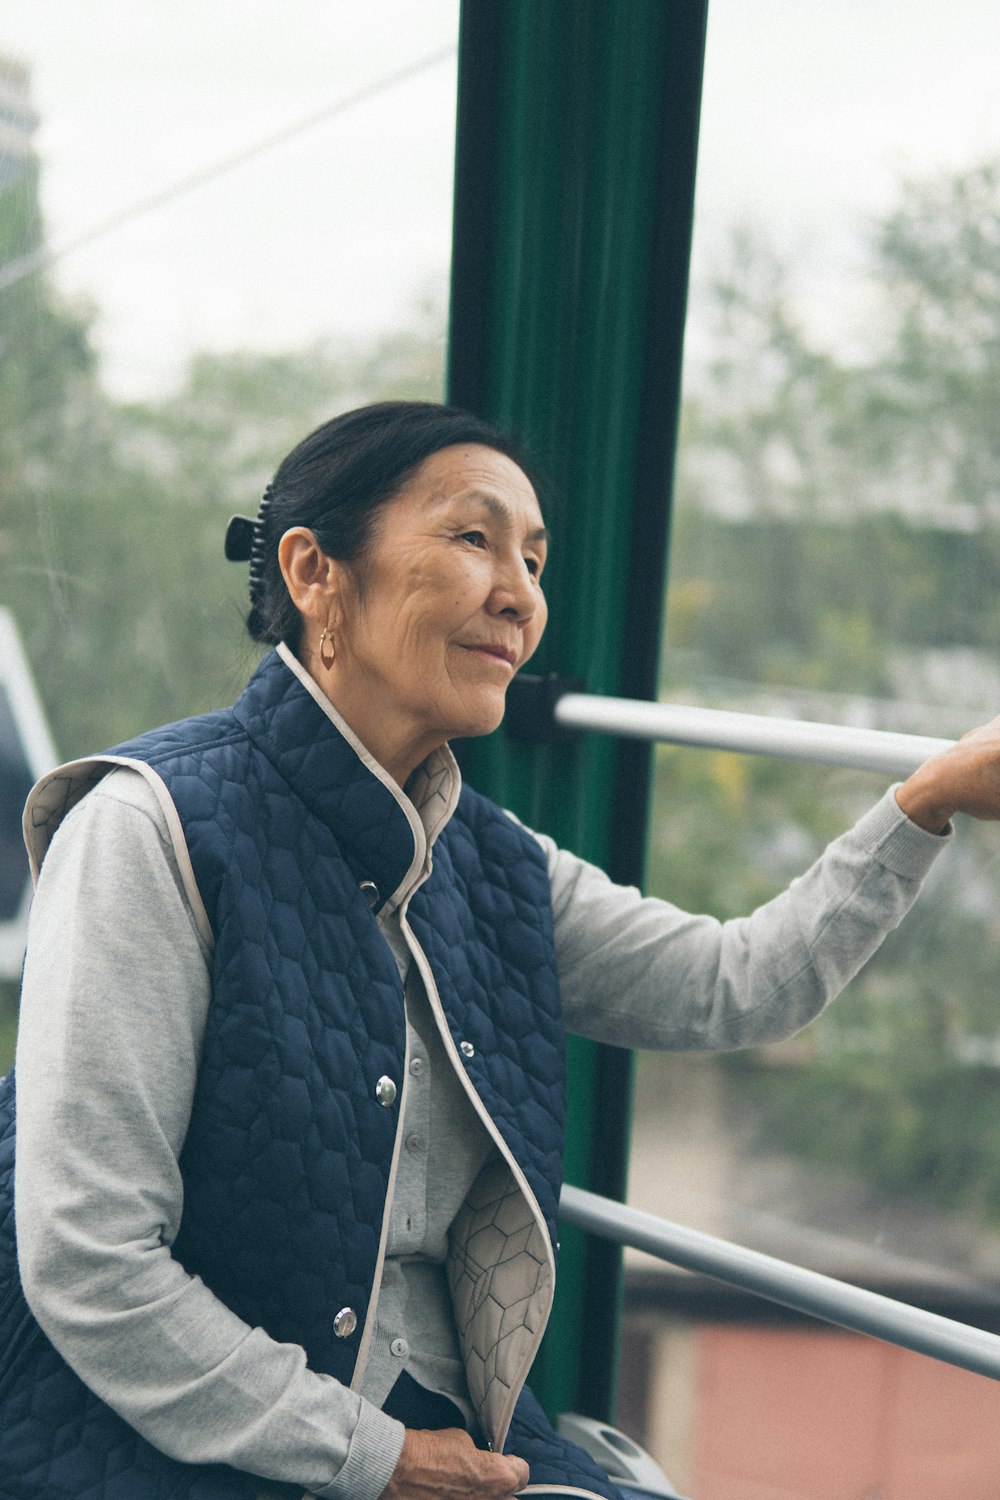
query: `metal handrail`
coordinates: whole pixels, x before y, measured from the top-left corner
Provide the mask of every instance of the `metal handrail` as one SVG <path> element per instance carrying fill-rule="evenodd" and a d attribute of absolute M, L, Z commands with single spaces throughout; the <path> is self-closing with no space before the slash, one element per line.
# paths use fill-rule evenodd
<path fill-rule="evenodd" d="M 1000 1337 L 993 1334 L 631 1208 L 569 1184 L 563 1186 L 559 1213 L 563 1221 L 603 1238 L 644 1251 L 688 1271 L 697 1272 L 831 1324 L 850 1329 L 1000 1381 Z M 552 709 L 555 722 L 564 729 L 584 729 L 625 737 L 796 760 L 905 777 L 931 757 L 952 747 L 952 740 L 696 707 L 569 692 L 559 694 Z"/>
<path fill-rule="evenodd" d="M 619 736 L 804 761 L 903 777 L 910 775 L 922 762 L 954 745 L 952 740 L 696 707 L 569 692 L 559 696 L 553 711 L 556 723 L 563 728 L 586 729 Z"/>
<path fill-rule="evenodd" d="M 648 1214 L 568 1184 L 561 1189 L 560 1214 L 562 1221 L 611 1241 L 639 1249 L 676 1266 L 708 1276 L 826 1322 L 862 1333 L 1000 1381 L 1000 1336 L 915 1307 Z"/>

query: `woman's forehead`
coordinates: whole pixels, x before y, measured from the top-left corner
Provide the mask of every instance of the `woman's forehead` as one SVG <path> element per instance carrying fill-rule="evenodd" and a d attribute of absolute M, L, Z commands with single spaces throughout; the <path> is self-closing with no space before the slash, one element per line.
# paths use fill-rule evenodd
<path fill-rule="evenodd" d="M 544 533 L 540 507 L 535 491 L 528 477 L 515 461 L 497 450 L 481 445 L 454 445 L 440 450 L 425 459 L 400 494 L 436 506 L 444 506 L 460 501 L 481 506 L 497 524 L 522 528 L 527 524 L 533 533 Z"/>

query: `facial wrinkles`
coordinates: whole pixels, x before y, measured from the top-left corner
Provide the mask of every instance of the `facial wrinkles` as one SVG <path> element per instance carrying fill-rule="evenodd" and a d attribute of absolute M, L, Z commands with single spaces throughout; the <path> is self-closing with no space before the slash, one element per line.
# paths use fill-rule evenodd
<path fill-rule="evenodd" d="M 384 601 L 376 620 L 366 608 L 363 630 L 391 633 L 392 648 L 397 660 L 409 662 L 414 688 L 420 686 L 424 695 L 433 690 L 436 674 L 432 651 L 436 633 L 434 611 L 427 607 L 442 596 L 441 560 L 435 559 L 429 538 L 417 537 L 414 545 L 396 548 L 390 557 L 383 559 L 380 570 L 390 586 L 386 588 L 381 577 L 375 577 L 370 596 Z"/>
<path fill-rule="evenodd" d="M 442 507 L 441 532 L 454 537 L 467 530 L 482 530 L 493 559 L 502 561 L 505 578 L 512 565 L 523 567 L 534 587 L 538 588 L 547 553 L 547 530 L 543 525 L 535 525 L 537 514 L 522 521 L 506 502 L 486 492 L 475 491 L 457 501 L 449 500 L 447 507 Z"/>
<path fill-rule="evenodd" d="M 516 542 L 520 526 L 520 520 L 508 503 L 489 492 L 476 492 L 470 497 L 474 504 L 482 508 L 498 532 Z M 542 525 L 534 525 L 535 516 L 525 517 L 525 529 L 523 544 L 533 556 L 543 557 L 548 536 L 547 528 Z"/>
<path fill-rule="evenodd" d="M 477 644 L 512 648 L 522 663 L 536 648 L 548 613 L 537 576 L 545 556 L 541 513 L 528 480 L 502 457 L 480 462 L 464 451 L 452 450 L 430 464 L 382 513 L 376 539 L 366 558 L 363 583 L 349 576 L 342 606 L 335 701 L 364 740 L 402 777 L 431 744 L 457 734 L 485 734 L 499 721 L 507 678 L 474 652 Z M 462 538 L 467 531 L 483 532 L 483 545 Z"/>

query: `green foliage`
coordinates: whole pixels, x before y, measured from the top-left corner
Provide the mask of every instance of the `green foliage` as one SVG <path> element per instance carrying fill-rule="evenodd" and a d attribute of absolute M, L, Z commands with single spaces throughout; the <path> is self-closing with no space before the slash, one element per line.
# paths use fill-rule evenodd
<path fill-rule="evenodd" d="M 96 750 L 149 726 L 230 701 L 245 679 L 257 651 L 243 633 L 247 571 L 225 563 L 221 546 L 228 516 L 235 510 L 255 514 L 265 484 L 284 453 L 321 419 L 358 402 L 396 393 L 405 383 L 431 397 L 440 393 L 441 373 L 433 364 L 435 344 L 413 334 L 375 341 L 361 350 L 332 351 L 323 347 L 282 355 L 199 356 L 181 392 L 159 404 L 115 406 L 93 386 L 86 393 L 86 419 L 59 430 L 46 460 L 25 469 L 9 504 L 10 535 L 17 538 L 16 561 L 5 573 L 0 601 L 15 613 L 33 665 L 60 753 L 68 757 Z"/>
<path fill-rule="evenodd" d="M 850 360 L 815 346 L 796 312 L 791 273 L 759 239 L 741 230 L 714 285 L 713 356 L 683 415 L 663 680 L 669 696 L 704 695 L 727 706 L 752 706 L 755 691 L 851 695 L 871 705 L 907 698 L 941 714 L 953 695 L 952 727 L 909 725 L 928 733 L 960 732 L 961 671 L 978 671 L 988 686 L 1000 636 L 1000 163 L 953 176 L 902 185 L 897 204 L 873 236 L 871 275 L 881 294 L 865 347 Z M 741 1054 L 726 1061 L 732 1081 L 766 1144 L 863 1175 L 886 1191 L 914 1194 L 1000 1222 L 1000 1118 L 988 1059 L 997 1037 L 994 946 L 998 935 L 996 830 L 966 824 L 944 874 L 837 1004 L 788 1051 Z M 744 913 L 776 892 L 883 788 L 875 782 L 796 766 L 700 752 L 660 753 L 649 868 L 651 888 L 679 904 L 727 916 Z M 936 656 L 955 665 L 939 702 L 926 666 Z"/>
<path fill-rule="evenodd" d="M 1000 1133 L 997 1129 L 995 1080 L 987 1072 L 975 1071 L 946 1056 L 936 1058 L 924 1039 L 912 1039 L 887 1056 L 864 1051 L 853 1058 L 851 1067 L 821 1057 L 808 1066 L 741 1068 L 737 1074 L 746 1104 L 759 1114 L 761 1139 L 817 1163 L 851 1167 L 884 1192 L 928 1200 L 942 1207 L 970 1213 L 988 1221 L 1000 1222 Z"/>
<path fill-rule="evenodd" d="M 50 291 L 44 273 L 37 271 L 0 292 L 0 408 L 4 419 L 0 429 L 0 481 L 5 487 L 16 479 L 21 461 L 44 450 L 53 434 L 53 428 L 61 426 L 80 383 L 92 373 L 94 361 L 87 339 L 88 317 L 59 304 Z M 18 177 L 0 189 L 0 266 L 14 264 L 38 251 L 43 242 L 41 215 L 38 203 L 38 164 L 28 161 Z"/>
<path fill-rule="evenodd" d="M 995 930 L 954 902 L 940 879 L 928 900 L 886 944 L 879 957 L 802 1040 L 809 1057 L 808 1066 L 759 1056 L 728 1061 L 737 1089 L 756 1117 L 763 1140 L 816 1162 L 850 1166 L 885 1191 L 906 1194 L 1000 1223 L 1000 1136 L 994 1067 L 983 1066 L 980 1054 L 996 1051 Z M 968 850 L 956 873 L 972 882 L 976 872 Z"/>
<path fill-rule="evenodd" d="M 890 296 L 892 345 L 875 385 L 891 425 L 893 444 L 912 469 L 930 465 L 943 501 L 961 514 L 972 507 L 997 519 L 1000 460 L 1000 236 L 1000 162 L 990 162 L 958 175 L 905 183 L 897 206 L 880 227 L 877 238 L 878 266 Z"/>
<path fill-rule="evenodd" d="M 737 1092 L 756 1119 L 762 1141 L 817 1163 L 850 1167 L 884 1191 L 921 1199 L 1000 1223 L 1000 1143 L 994 1070 L 970 1065 L 957 1048 L 969 1018 L 969 999 L 964 982 L 934 964 L 932 978 L 911 955 L 896 973 L 891 963 L 879 966 L 877 981 L 860 981 L 817 1028 L 816 1052 L 807 1065 L 756 1059 L 728 1060 Z"/>
<path fill-rule="evenodd" d="M 60 756 L 67 759 L 103 748 L 148 727 L 233 700 L 258 654 L 243 630 L 247 569 L 225 563 L 221 542 L 232 511 L 256 512 L 261 492 L 282 455 L 315 424 L 350 406 L 389 395 L 440 398 L 443 385 L 444 314 L 425 298 L 415 311 L 411 326 L 395 335 L 274 355 L 201 355 L 193 361 L 182 390 L 160 403 L 117 405 L 102 390 L 88 338 L 89 316 L 61 304 L 38 271 L 0 293 L 0 605 L 11 610 L 21 632 Z M 34 168 L 0 193 L 0 266 L 19 259 L 42 244 Z M 0 989 L 0 1072 L 13 1048 L 15 989 Z"/>
<path fill-rule="evenodd" d="M 783 889 L 842 829 L 859 807 L 856 791 L 854 804 L 826 795 L 830 774 L 817 768 L 719 752 L 661 747 L 657 749 L 655 777 L 655 814 L 651 824 L 647 865 L 649 888 L 691 911 L 708 912 L 722 919 L 744 915 Z"/>
<path fill-rule="evenodd" d="M 673 568 L 668 600 L 666 684 L 673 692 L 677 681 L 698 674 L 769 684 L 891 697 L 897 692 L 891 674 L 893 649 L 965 646 L 993 652 L 1000 637 L 1000 527 L 987 522 L 973 532 L 928 528 L 894 512 L 861 515 L 846 525 L 829 518 L 804 524 L 788 516 L 734 521 L 692 504 L 690 496 L 681 498 L 674 525 Z"/>

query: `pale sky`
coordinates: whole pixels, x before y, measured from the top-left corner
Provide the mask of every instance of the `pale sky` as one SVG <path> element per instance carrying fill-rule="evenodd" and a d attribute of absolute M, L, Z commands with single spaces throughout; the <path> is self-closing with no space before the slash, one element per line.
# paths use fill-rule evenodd
<path fill-rule="evenodd" d="M 149 395 L 175 385 L 188 355 L 198 348 L 291 348 L 317 338 L 393 327 L 425 288 L 445 297 L 449 248 L 456 64 L 453 57 L 64 258 L 55 272 L 59 286 L 94 302 L 105 380 L 118 395 Z M 1000 52 L 1000 4 L 989 0 L 711 0 L 696 239 L 696 278 L 733 220 L 757 217 L 798 258 L 806 302 L 833 337 L 863 314 L 863 288 L 844 277 L 856 264 L 865 218 L 886 207 L 900 172 L 970 164 L 1000 150 L 1000 95 L 994 75 Z M 0 13 L 0 47 L 31 64 L 50 243 L 71 241 L 107 216 L 455 42 L 458 0 L 129 0 L 5 0 Z"/>
<path fill-rule="evenodd" d="M 185 354 L 199 347 L 290 347 L 323 336 L 393 324 L 425 283 L 446 290 L 449 251 L 456 64 L 452 58 L 65 258 L 57 270 L 59 285 L 90 296 L 101 310 L 97 332 L 109 385 L 123 394 L 150 392 L 174 381 Z M 418 24 L 408 0 L 142 0 L 5 0 L 0 12 L 0 46 L 31 63 L 50 242 L 57 246 L 122 208 L 457 41 L 457 0 L 420 0 Z"/>

